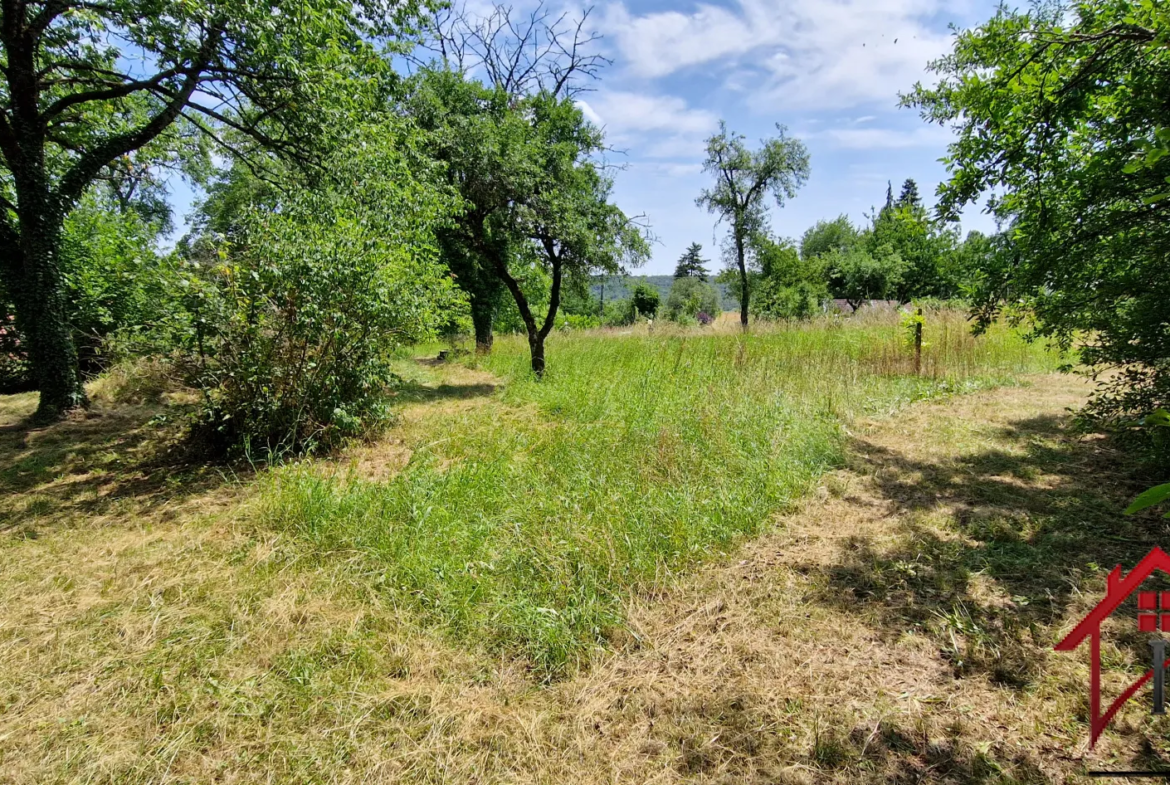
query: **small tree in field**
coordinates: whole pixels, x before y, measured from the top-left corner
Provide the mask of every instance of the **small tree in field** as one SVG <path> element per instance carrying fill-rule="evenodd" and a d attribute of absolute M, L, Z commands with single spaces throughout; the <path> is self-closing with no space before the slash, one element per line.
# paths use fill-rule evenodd
<path fill-rule="evenodd" d="M 777 123 L 778 137 L 764 140 L 762 147 L 755 151 L 749 150 L 742 136 L 728 131 L 725 123 L 721 123 L 720 132 L 707 140 L 707 156 L 703 169 L 714 175 L 717 182 L 713 188 L 704 190 L 696 202 L 730 223 L 734 251 L 740 279 L 741 324 L 746 329 L 748 324 L 750 297 L 746 255 L 748 240 L 753 234 L 762 232 L 766 223 L 765 200 L 770 192 L 781 207 L 785 199 L 794 197 L 798 188 L 807 180 L 809 173 L 809 155 L 803 143 L 786 135 L 786 129 Z"/>
<path fill-rule="evenodd" d="M 832 252 L 824 258 L 832 277 L 840 282 L 838 292 L 855 311 L 871 299 L 886 299 L 895 293 L 905 274 L 907 265 L 901 257 L 888 246 L 882 246 L 871 253 L 863 248 L 857 247 Z"/>

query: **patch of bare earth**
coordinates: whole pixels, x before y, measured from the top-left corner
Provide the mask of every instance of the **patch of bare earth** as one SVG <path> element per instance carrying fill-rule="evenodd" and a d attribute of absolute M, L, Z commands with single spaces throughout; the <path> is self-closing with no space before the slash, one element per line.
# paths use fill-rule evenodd
<path fill-rule="evenodd" d="M 1085 782 L 1086 768 L 1156 768 L 1165 753 L 1166 729 L 1136 704 L 1125 710 L 1091 756 L 1086 746 L 1087 657 L 1051 654 L 1051 647 L 1094 602 L 1113 563 L 1133 563 L 1167 532 L 1160 518 L 1122 519 L 1117 513 L 1137 486 L 1107 443 L 1072 433 L 1068 409 L 1082 402 L 1087 389 L 1076 379 L 1045 375 L 1031 385 L 914 406 L 894 420 L 856 425 L 847 468 L 826 477 L 816 495 L 727 560 L 631 600 L 628 631 L 586 671 L 565 682 L 539 687 L 516 661 L 494 658 L 417 627 L 411 617 L 344 567 L 325 562 L 305 570 L 296 544 L 239 523 L 233 507 L 200 517 L 159 516 L 140 526 L 110 516 L 106 525 L 67 532 L 48 528 L 35 540 L 9 538 L 0 553 L 0 782 L 233 782 L 538 783 Z M 387 437 L 342 458 L 366 473 L 391 472 L 424 443 L 433 417 L 475 416 L 474 407 L 495 406 L 489 378 L 444 376 L 415 395 Z M 1140 667 L 1140 651 L 1124 642 L 1105 651 L 1113 672 Z"/>

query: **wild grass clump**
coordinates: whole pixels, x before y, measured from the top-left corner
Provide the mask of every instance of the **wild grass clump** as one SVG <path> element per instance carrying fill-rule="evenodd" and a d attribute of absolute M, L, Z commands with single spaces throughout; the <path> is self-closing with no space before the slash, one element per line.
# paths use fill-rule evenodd
<path fill-rule="evenodd" d="M 888 414 L 916 399 L 1014 382 L 1021 373 L 1053 369 L 1055 362 L 1040 346 L 1026 344 L 1004 329 L 972 340 L 956 316 L 928 320 L 923 376 L 907 376 L 901 357 L 906 351 L 896 317 L 876 322 L 829 321 L 754 335 L 698 334 L 669 336 L 594 334 L 557 335 L 550 347 L 550 370 L 541 382 L 527 371 L 527 347 L 521 340 L 501 339 L 485 366 L 508 381 L 501 393 L 481 406 L 461 409 L 434 419 L 405 469 L 385 483 L 328 476 L 312 464 L 287 467 L 268 475 L 260 506 L 261 519 L 306 541 L 318 556 L 348 558 L 369 584 L 466 640 L 529 657 L 539 672 L 550 677 L 572 667 L 621 626 L 627 593 L 664 582 L 682 568 L 724 552 L 739 538 L 756 533 L 841 458 L 842 426 L 857 417 Z"/>

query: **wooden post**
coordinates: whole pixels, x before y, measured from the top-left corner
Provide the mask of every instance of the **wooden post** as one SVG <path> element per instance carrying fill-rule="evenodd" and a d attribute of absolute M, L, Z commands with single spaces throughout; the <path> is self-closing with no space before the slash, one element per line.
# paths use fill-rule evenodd
<path fill-rule="evenodd" d="M 915 371 L 916 375 L 921 375 L 922 350 L 923 340 L 923 332 L 922 309 L 918 308 L 916 314 L 917 318 L 915 326 Z"/>

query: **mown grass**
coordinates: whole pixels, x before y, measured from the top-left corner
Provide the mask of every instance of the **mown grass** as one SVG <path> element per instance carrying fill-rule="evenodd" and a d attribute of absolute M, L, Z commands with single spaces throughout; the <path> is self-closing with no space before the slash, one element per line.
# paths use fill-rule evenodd
<path fill-rule="evenodd" d="M 467 642 L 529 658 L 537 672 L 550 678 L 571 669 L 620 630 L 629 592 L 652 590 L 696 562 L 725 553 L 738 539 L 755 533 L 806 491 L 814 480 L 841 460 L 844 430 L 856 417 L 887 416 L 915 400 L 1016 382 L 1022 374 L 1054 369 L 1055 357 L 1002 328 L 974 340 L 959 315 L 942 313 L 928 319 L 923 375 L 916 376 L 896 318 L 829 321 L 750 334 L 568 334 L 549 341 L 550 371 L 540 382 L 529 374 L 523 340 L 502 338 L 482 365 L 506 383 L 481 403 L 427 422 L 404 469 L 381 483 L 322 469 L 319 464 L 290 465 L 265 476 L 256 510 L 262 524 L 295 534 L 313 558 L 347 560 L 377 590 Z"/>

